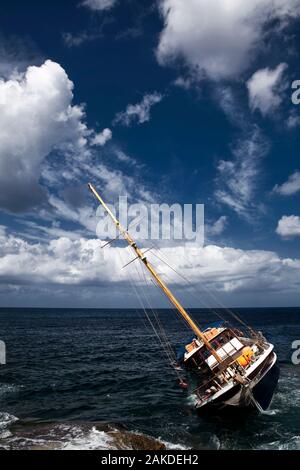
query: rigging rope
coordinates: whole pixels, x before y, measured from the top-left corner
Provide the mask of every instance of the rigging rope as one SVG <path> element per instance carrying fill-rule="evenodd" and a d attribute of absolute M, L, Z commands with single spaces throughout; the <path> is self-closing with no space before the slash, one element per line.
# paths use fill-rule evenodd
<path fill-rule="evenodd" d="M 161 349 L 165 354 L 169 364 L 171 366 L 174 361 L 173 359 L 174 351 L 167 348 L 157 330 L 151 319 L 143 302 L 142 296 L 139 293 L 132 278 L 132 274 L 130 271 L 130 283 L 133 290 L 150 325 L 155 335 L 155 337 L 158 341 L 158 345 L 162 348 Z M 180 375 L 178 371 L 172 367 L 171 369 L 175 374 L 179 380 L 181 379 Z M 120 252 L 119 254 L 122 262 L 123 262 L 123 260 Z M 150 310 L 153 312 L 153 309 Z M 139 274 L 137 270 L 138 276 Z"/>
<path fill-rule="evenodd" d="M 176 360 L 176 356 L 168 339 L 164 329 L 161 323 L 155 310 L 151 307 L 151 303 L 149 300 L 148 295 L 145 288 L 144 288 L 142 284 L 142 288 L 145 300 L 157 323 L 161 334 L 164 337 L 165 341 L 165 346 L 168 351 L 168 352 L 174 360 Z M 147 283 L 147 279 L 146 274 L 143 268 L 139 262 L 139 264 L 136 268 L 138 273 L 138 267 L 141 268 L 140 270 L 144 281 L 146 285 Z M 163 343 L 163 338 L 162 341 Z"/>
<path fill-rule="evenodd" d="M 203 287 L 207 293 L 213 300 L 219 304 L 222 309 L 223 309 L 240 323 L 244 326 L 253 334 L 255 334 L 254 330 L 243 320 L 240 318 L 238 314 L 234 313 L 234 312 L 219 301 L 217 297 L 212 293 L 210 291 L 204 284 Z M 191 282 L 190 280 L 180 273 L 175 270 L 167 261 L 163 259 L 159 256 L 156 253 L 152 252 L 153 255 L 159 259 L 164 263 L 179 276 L 193 288 L 191 289 L 195 289 L 195 287 Z M 211 311 L 215 314 L 221 319 L 225 321 L 227 320 L 219 314 L 216 310 L 210 308 Z M 160 248 L 156 246 L 156 248 L 160 253 L 162 257 L 163 255 L 166 259 L 167 258 L 165 254 L 162 252 Z M 199 299 L 199 293 L 196 298 Z M 198 274 L 202 277 L 201 273 Z M 202 301 L 203 303 L 203 299 L 201 299 Z"/>

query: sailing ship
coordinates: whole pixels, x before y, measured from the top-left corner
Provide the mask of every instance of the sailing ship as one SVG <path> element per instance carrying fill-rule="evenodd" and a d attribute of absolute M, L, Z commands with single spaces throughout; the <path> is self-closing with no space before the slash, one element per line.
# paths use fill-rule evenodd
<path fill-rule="evenodd" d="M 141 249 L 137 245 L 129 233 L 121 224 L 90 182 L 88 186 L 93 194 L 109 215 L 119 232 L 130 246 L 135 256 L 132 261 L 139 260 L 150 274 L 154 282 L 163 292 L 193 332 L 193 338 L 184 347 L 184 351 L 179 355 L 175 369 L 185 368 L 196 380 L 197 386 L 192 392 L 195 398 L 195 406 L 199 411 L 218 410 L 231 407 L 253 409 L 263 412 L 269 408 L 279 379 L 279 369 L 273 344 L 269 343 L 262 333 L 248 326 L 240 319 L 241 323 L 247 327 L 247 335 L 242 329 L 226 324 L 211 325 L 202 330 L 173 294 Z M 180 385 L 184 388 L 188 387 L 186 380 L 181 378 Z M 238 315 L 233 315 L 239 319 Z"/>

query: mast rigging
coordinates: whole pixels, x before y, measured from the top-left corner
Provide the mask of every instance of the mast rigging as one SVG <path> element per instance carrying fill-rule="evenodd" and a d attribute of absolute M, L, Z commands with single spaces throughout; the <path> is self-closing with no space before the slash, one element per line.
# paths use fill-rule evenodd
<path fill-rule="evenodd" d="M 104 208 L 109 215 L 119 231 L 132 249 L 133 249 L 136 255 L 136 259 L 140 259 L 152 276 L 157 284 L 186 321 L 197 336 L 203 342 L 220 365 L 223 361 L 206 338 L 205 335 L 176 298 L 157 273 L 152 265 L 148 260 L 145 255 L 138 247 L 136 243 L 130 235 L 124 228 L 109 208 L 91 183 L 88 183 L 89 189 Z"/>

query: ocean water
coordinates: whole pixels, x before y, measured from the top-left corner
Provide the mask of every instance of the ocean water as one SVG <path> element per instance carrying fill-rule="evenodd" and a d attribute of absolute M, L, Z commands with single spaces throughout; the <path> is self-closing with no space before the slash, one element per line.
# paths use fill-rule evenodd
<path fill-rule="evenodd" d="M 144 313 L 136 310 L 0 309 L 0 339 L 5 341 L 7 349 L 7 365 L 0 367 L 0 448 L 8 449 L 41 447 L 75 449 L 100 449 L 113 448 L 117 446 L 114 436 L 131 431 L 139 435 L 152 437 L 164 443 L 168 448 L 257 449 L 300 449 L 300 367 L 291 363 L 291 345 L 294 340 L 300 340 L 300 308 L 281 309 L 238 309 L 238 313 L 257 329 L 261 330 L 274 345 L 279 358 L 281 373 L 279 385 L 270 410 L 264 414 L 238 412 L 233 415 L 201 417 L 197 415 L 190 391 L 179 389 L 175 375 Z M 191 334 L 186 330 L 174 311 L 163 310 L 158 312 L 160 320 L 165 327 L 170 341 L 175 349 L 190 338 Z M 202 326 L 216 320 L 216 316 L 207 310 L 193 310 L 192 315 Z M 132 443 L 126 441 L 123 448 L 131 448 Z"/>

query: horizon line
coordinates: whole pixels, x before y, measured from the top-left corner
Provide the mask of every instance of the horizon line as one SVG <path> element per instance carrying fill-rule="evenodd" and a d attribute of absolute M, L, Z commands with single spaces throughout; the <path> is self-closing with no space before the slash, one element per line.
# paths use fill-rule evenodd
<path fill-rule="evenodd" d="M 17 309 L 36 310 L 40 309 L 51 310 L 139 310 L 143 311 L 143 308 L 139 307 L 86 307 L 19 307 L 21 306 L 14 307 L 12 306 L 8 307 L 4 307 L 0 306 L 0 310 L 7 309 Z M 259 306 L 237 307 L 233 307 L 227 306 L 229 307 L 185 307 L 186 309 L 191 310 L 217 310 L 240 309 L 293 309 L 300 309 L 300 306 Z M 145 310 L 174 310 L 174 307 L 150 307 Z"/>

